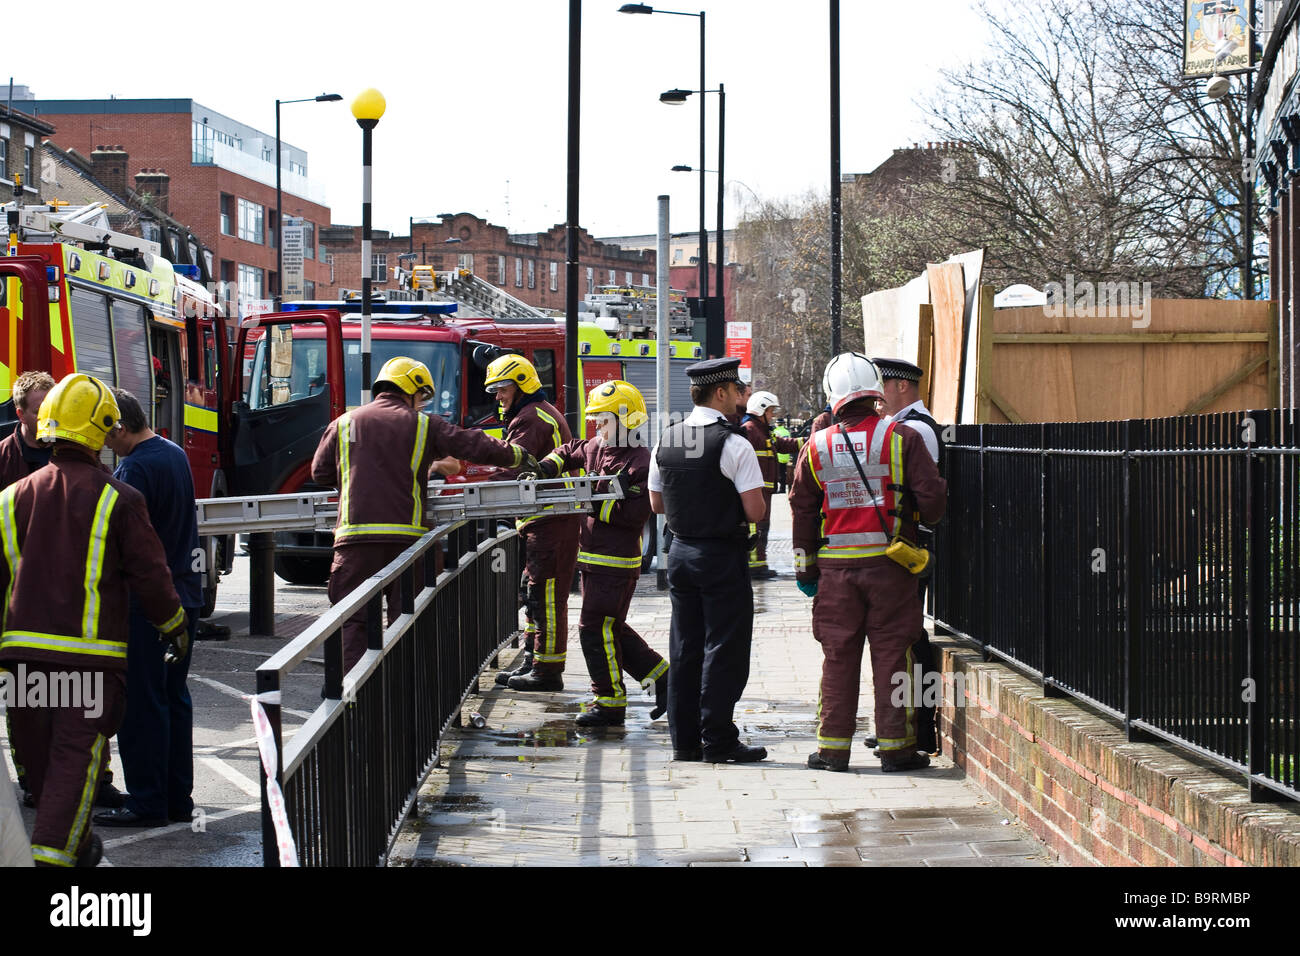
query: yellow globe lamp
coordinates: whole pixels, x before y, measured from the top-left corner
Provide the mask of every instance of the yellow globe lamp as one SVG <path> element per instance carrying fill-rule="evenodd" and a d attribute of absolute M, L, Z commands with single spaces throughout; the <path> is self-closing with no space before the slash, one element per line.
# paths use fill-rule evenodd
<path fill-rule="evenodd" d="M 364 129 L 373 129 L 386 110 L 386 102 L 383 96 L 377 89 L 368 88 L 356 96 L 351 105 L 351 111 L 359 125 Z"/>

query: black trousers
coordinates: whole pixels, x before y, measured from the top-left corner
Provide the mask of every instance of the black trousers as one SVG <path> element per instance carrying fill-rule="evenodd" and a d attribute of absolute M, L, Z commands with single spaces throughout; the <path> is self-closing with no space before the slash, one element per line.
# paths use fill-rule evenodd
<path fill-rule="evenodd" d="M 734 708 L 748 681 L 753 619 L 753 596 L 745 539 L 686 539 L 675 536 L 666 560 L 672 612 L 670 635 L 668 716 L 674 749 L 690 751 L 702 746 L 707 751 L 728 751 L 738 742 L 739 732 L 733 721 Z"/>

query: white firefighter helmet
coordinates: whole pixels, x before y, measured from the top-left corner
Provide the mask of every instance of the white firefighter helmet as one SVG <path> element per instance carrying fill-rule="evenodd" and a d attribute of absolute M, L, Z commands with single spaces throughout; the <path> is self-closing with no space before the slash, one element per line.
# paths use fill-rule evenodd
<path fill-rule="evenodd" d="M 880 374 L 874 364 L 867 356 L 854 352 L 846 352 L 833 357 L 827 365 L 823 376 L 823 388 L 833 413 L 838 414 L 842 407 L 853 401 L 868 397 L 883 398 Z"/>
<path fill-rule="evenodd" d="M 770 408 L 779 407 L 781 403 L 775 394 L 769 391 L 754 391 L 748 401 L 746 409 L 748 414 L 760 417 Z"/>

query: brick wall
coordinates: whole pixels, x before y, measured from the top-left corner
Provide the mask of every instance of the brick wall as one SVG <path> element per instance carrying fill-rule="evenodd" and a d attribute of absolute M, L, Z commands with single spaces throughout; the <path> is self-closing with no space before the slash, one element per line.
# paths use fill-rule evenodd
<path fill-rule="evenodd" d="M 1068 700 L 1044 697 L 1040 685 L 999 664 L 983 662 L 979 654 L 948 638 L 937 641 L 946 686 L 940 722 L 944 751 L 1003 806 L 1014 811 L 1062 862 L 1072 865 L 1213 866 L 1300 866 L 1300 807 L 1295 802 L 1250 804 L 1244 783 L 1163 745 L 1128 742 L 1120 727 Z M 955 706 L 959 674 L 965 706 Z"/>
<path fill-rule="evenodd" d="M 411 235 L 376 234 L 372 242 L 372 253 L 386 255 L 387 280 L 374 283 L 375 290 L 393 287 L 392 271 L 398 264 L 398 256 L 413 250 L 415 264 L 429 264 L 440 270 L 456 268 L 460 256 L 473 256 L 473 274 L 527 303 L 542 308 L 564 310 L 566 287 L 565 263 L 566 239 L 563 224 L 542 233 L 517 234 L 513 240 L 507 230 L 468 213 L 460 213 L 432 223 L 414 223 Z M 592 267 L 595 287 L 609 283 L 609 270 L 615 270 L 618 284 L 624 282 L 631 271 L 633 284 L 640 284 L 643 273 L 652 285 L 655 280 L 655 254 L 649 251 L 632 253 L 601 243 L 582 230 L 579 234 L 579 299 L 586 294 L 586 269 Z M 358 289 L 361 283 L 360 226 L 348 228 L 338 227 L 323 239 L 334 260 L 334 284 L 322 298 L 336 298 L 341 289 Z M 505 256 L 506 282 L 500 282 L 499 257 Z M 555 289 L 551 287 L 551 264 L 556 268 Z M 528 272 L 530 262 L 533 268 L 533 285 L 529 286 Z M 519 267 L 519 284 L 516 284 L 516 259 Z"/>
<path fill-rule="evenodd" d="M 134 175 L 144 169 L 161 169 L 169 178 L 169 214 L 191 228 L 213 252 L 219 276 L 222 261 L 259 267 L 268 273 L 264 286 L 268 298 L 276 262 L 275 248 L 268 240 L 260 244 L 238 239 L 238 197 L 264 206 L 264 232 L 270 232 L 275 208 L 275 188 L 212 165 L 193 165 L 191 113 L 185 112 L 165 113 L 79 114 L 44 114 L 58 129 L 52 140 L 63 149 L 73 149 L 87 158 L 96 146 L 119 145 L 128 155 L 125 182 L 134 186 Z M 321 230 L 330 225 L 330 210 L 287 193 L 283 197 L 285 216 L 301 215 L 316 224 L 318 246 Z M 316 283 L 318 297 L 329 286 L 329 268 L 316 258 L 305 262 L 306 278 Z M 232 237 L 220 231 L 220 197 L 223 193 L 232 196 Z"/>

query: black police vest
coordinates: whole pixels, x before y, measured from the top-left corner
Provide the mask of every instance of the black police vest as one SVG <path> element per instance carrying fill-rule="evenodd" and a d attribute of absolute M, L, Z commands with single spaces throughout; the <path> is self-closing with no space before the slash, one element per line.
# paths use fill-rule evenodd
<path fill-rule="evenodd" d="M 918 411 L 914 409 L 910 409 L 905 413 L 905 417 L 894 419 L 899 423 L 905 423 L 909 421 L 918 421 L 927 424 L 934 433 L 939 451 L 939 457 L 936 463 L 942 475 L 944 453 L 943 442 L 940 436 L 940 428 L 934 419 L 929 415 Z"/>
<path fill-rule="evenodd" d="M 682 423 L 671 426 L 663 433 L 656 457 L 659 468 L 667 524 L 675 536 L 686 538 L 745 539 L 748 528 L 740 496 L 733 482 L 720 472 L 720 461 L 724 445 L 731 435 L 740 433 L 739 429 L 721 419 L 704 427 L 692 428 Z M 690 445 L 685 441 L 688 429 L 692 432 Z"/>

